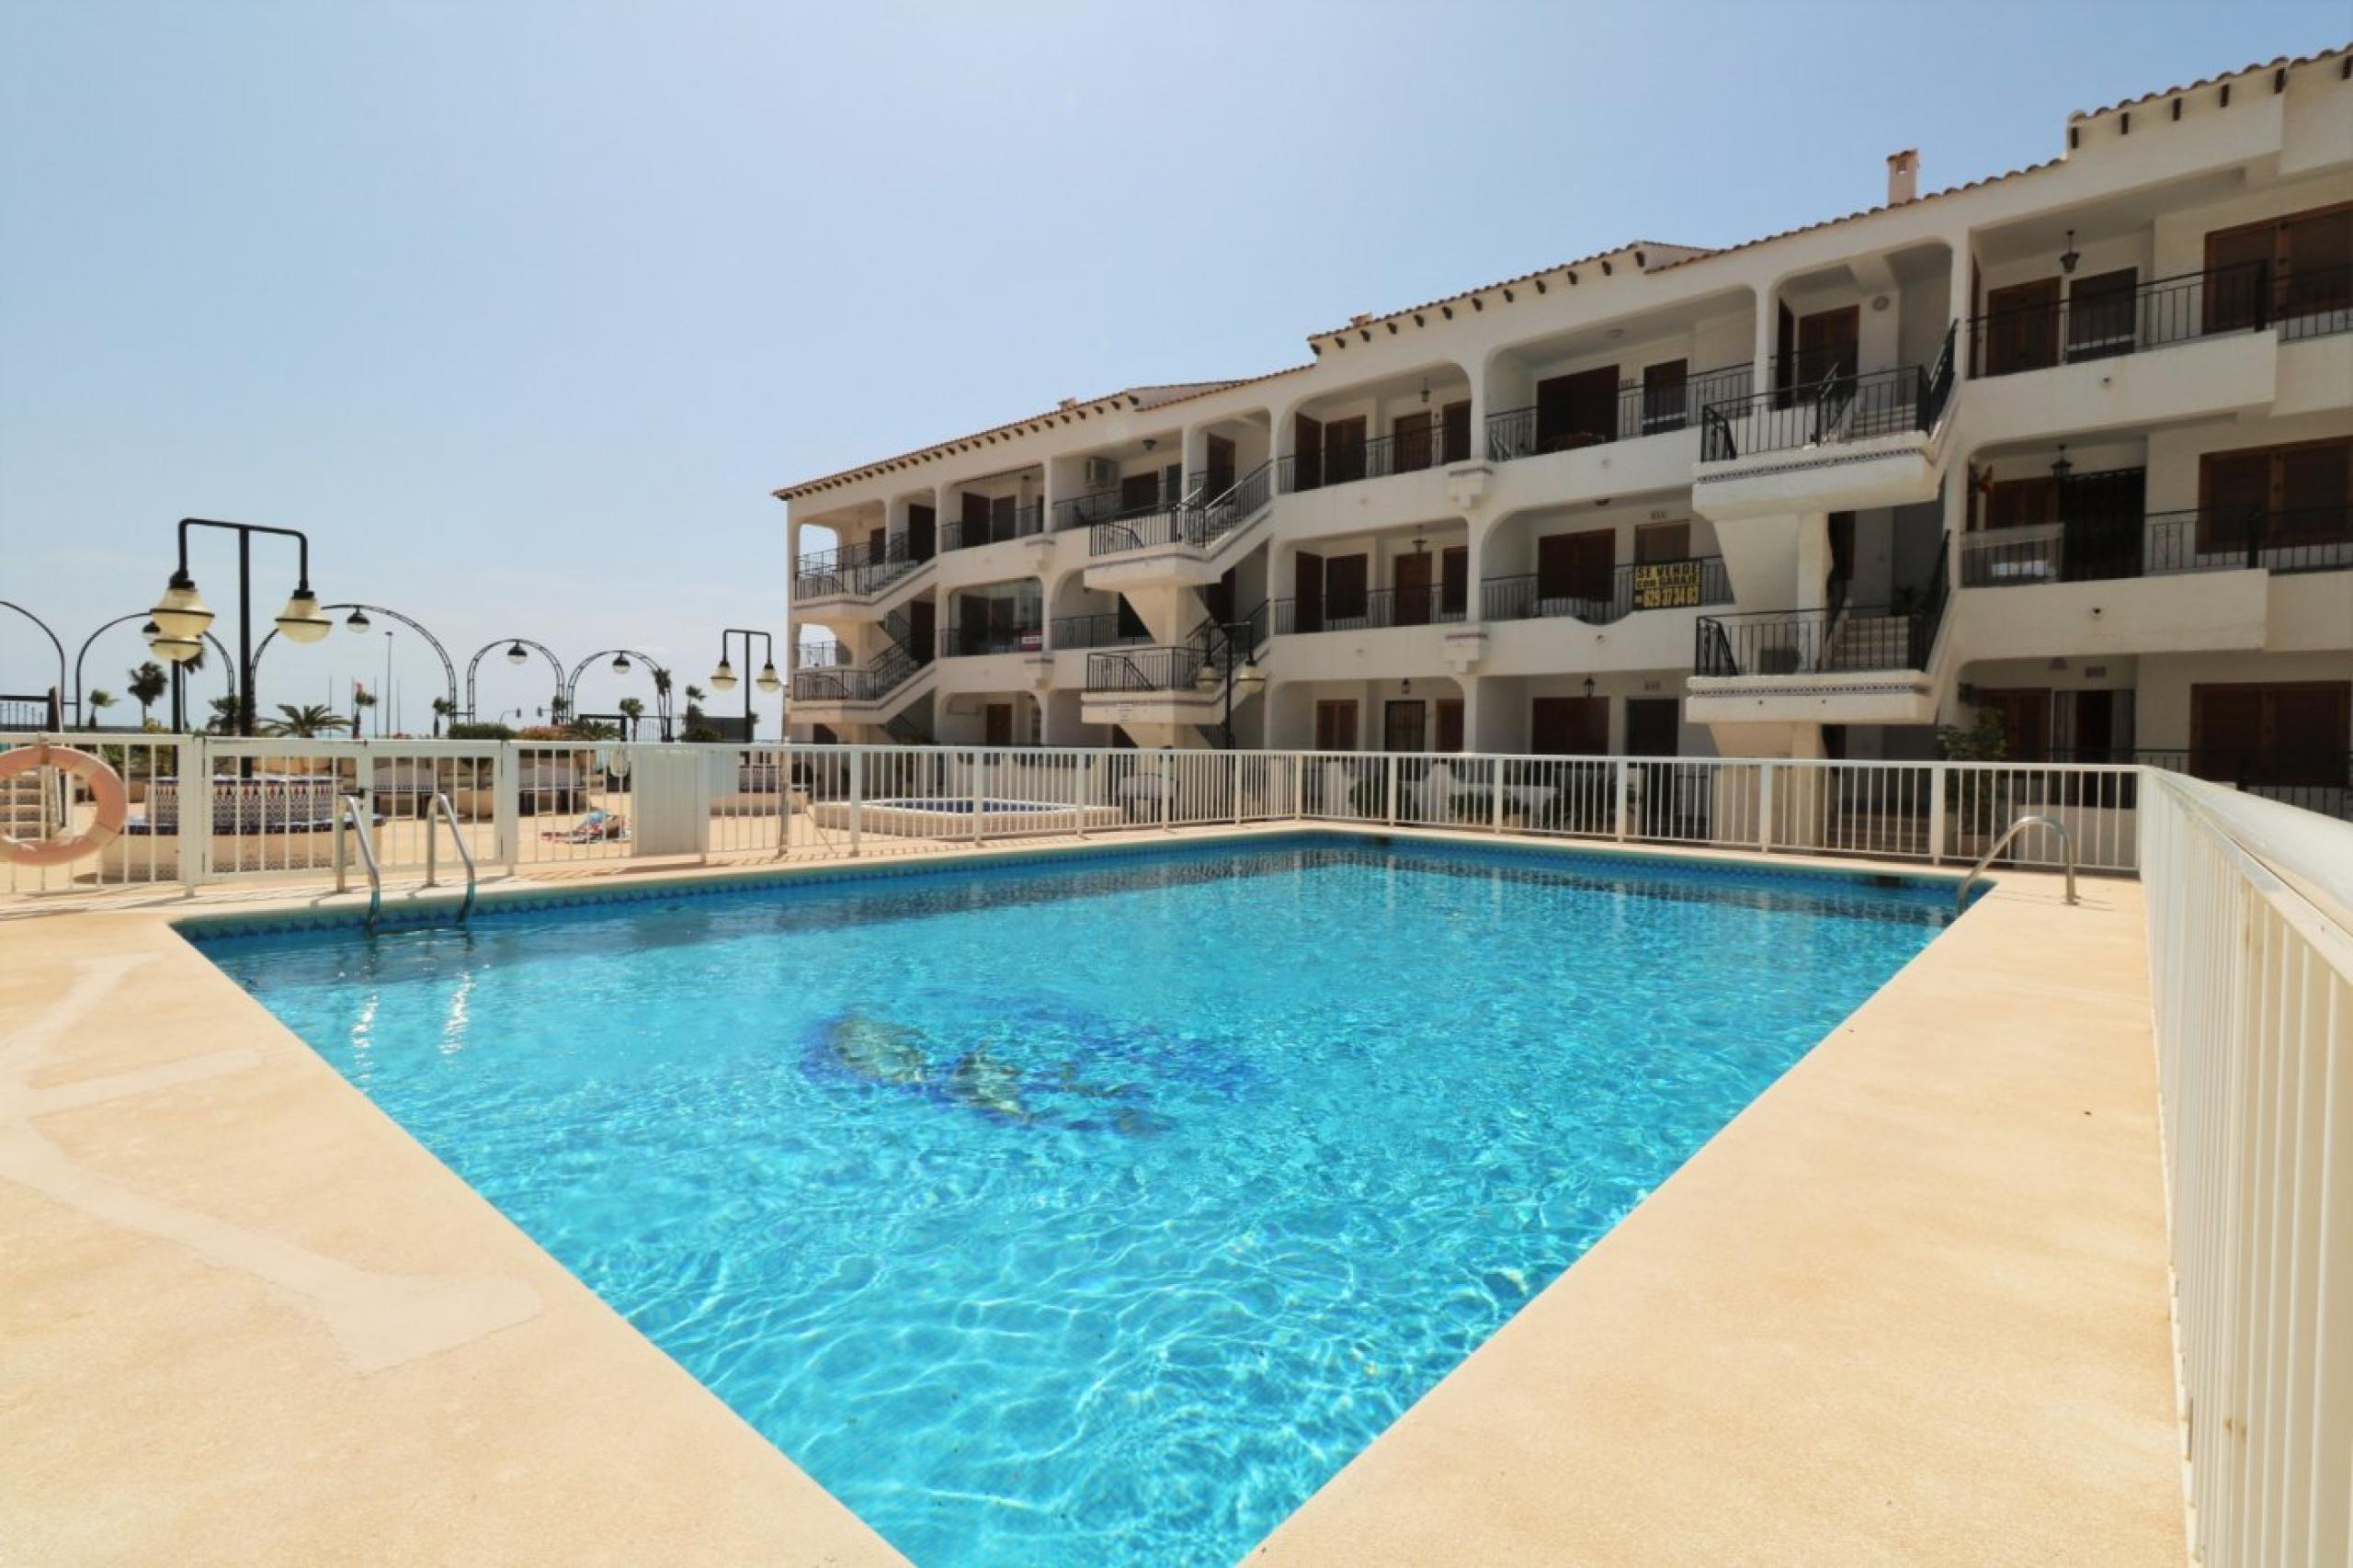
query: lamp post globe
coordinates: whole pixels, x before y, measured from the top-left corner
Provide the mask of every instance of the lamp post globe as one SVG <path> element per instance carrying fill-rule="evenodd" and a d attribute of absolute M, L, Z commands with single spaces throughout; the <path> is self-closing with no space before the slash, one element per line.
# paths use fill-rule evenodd
<path fill-rule="evenodd" d="M 506 652 L 506 658 L 510 665 L 520 665 L 528 662 L 529 655 L 519 642 L 511 645 Z"/>
<path fill-rule="evenodd" d="M 627 674 L 631 667 L 631 662 L 625 653 L 617 653 L 611 662 L 609 667 L 614 674 Z"/>
<path fill-rule="evenodd" d="M 756 685 L 762 693 L 772 695 L 781 689 L 783 682 L 772 660 L 763 665 L 756 679 Z"/>
<path fill-rule="evenodd" d="M 346 618 L 345 624 L 347 630 L 355 633 L 360 633 L 369 630 L 372 623 L 363 610 L 355 607 L 350 615 Z"/>
<path fill-rule="evenodd" d="M 334 624 L 324 612 L 314 593 L 305 585 L 298 586 L 275 621 L 276 630 L 291 642 L 314 643 L 329 635 Z"/>
<path fill-rule="evenodd" d="M 165 638 L 193 642 L 209 628 L 215 614 L 199 597 L 193 579 L 184 571 L 176 571 L 169 582 L 166 591 L 151 611 L 152 619 Z"/>
<path fill-rule="evenodd" d="M 738 677 L 733 671 L 731 662 L 723 655 L 710 677 L 710 684 L 714 689 L 723 692 L 733 690 L 738 684 Z"/>

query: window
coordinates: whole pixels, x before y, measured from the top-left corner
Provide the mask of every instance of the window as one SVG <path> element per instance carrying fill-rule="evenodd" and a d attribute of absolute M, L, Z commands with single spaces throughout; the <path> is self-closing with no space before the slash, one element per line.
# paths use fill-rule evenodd
<path fill-rule="evenodd" d="M 1148 471 L 1122 477 L 1120 488 L 1121 515 L 1131 517 L 1147 515 L 1160 509 L 1161 479 L 1157 472 Z"/>
<path fill-rule="evenodd" d="M 1447 403 L 1442 411 L 1443 461 L 1449 463 L 1465 462 L 1470 459 L 1471 403 L 1466 400 Z"/>
<path fill-rule="evenodd" d="M 2057 328 L 2061 279 L 2053 277 L 1994 290 L 1987 296 L 1984 323 L 1985 374 L 1991 376 L 2046 368 L 2056 364 L 2058 358 Z"/>
<path fill-rule="evenodd" d="M 1683 429 L 1688 423 L 1686 396 L 1688 360 L 1680 358 L 1645 367 L 1643 373 L 1643 433 L 1647 434 Z"/>
<path fill-rule="evenodd" d="M 1392 699 L 1386 702 L 1384 712 L 1384 751 L 1416 753 L 1426 750 L 1426 704 L 1418 699 Z"/>
<path fill-rule="evenodd" d="M 1538 541 L 1538 595 L 1540 607 L 1547 602 L 1563 600 L 1606 601 L 1611 597 L 1615 562 L 1615 529 L 1604 528 L 1574 533 L 1545 536 Z"/>
<path fill-rule="evenodd" d="M 2260 543 L 2266 548 L 2338 543 L 2353 538 L 2353 437 L 2211 453 L 2201 457 L 2197 547 L 2201 553 L 2248 550 L 2256 543 L 2250 530 L 2261 519 Z"/>
<path fill-rule="evenodd" d="M 1530 715 L 1530 753 L 1541 756 L 1607 756 L 1608 748 L 1608 698 L 1597 697 L 1532 699 Z"/>
<path fill-rule="evenodd" d="M 2052 699 L 2050 688 L 2018 688 L 2011 689 L 1980 689 L 1975 703 L 1981 712 L 1991 710 L 2000 716 L 2004 744 L 2003 760 L 2013 762 L 2037 762 L 2049 761 Z"/>
<path fill-rule="evenodd" d="M 1468 549 L 1464 546 L 1446 547 L 1441 552 L 1439 608 L 1442 616 L 1450 620 L 1461 619 L 1467 613 Z"/>
<path fill-rule="evenodd" d="M 2052 476 L 2042 475 L 1995 483 L 1985 491 L 1982 524 L 1987 530 L 2032 526 L 2058 520 L 2058 483 Z"/>
<path fill-rule="evenodd" d="M 1392 423 L 1392 461 L 1394 472 L 1416 472 L 1429 468 L 1436 460 L 1433 434 L 1432 414 L 1426 410 L 1397 415 Z"/>

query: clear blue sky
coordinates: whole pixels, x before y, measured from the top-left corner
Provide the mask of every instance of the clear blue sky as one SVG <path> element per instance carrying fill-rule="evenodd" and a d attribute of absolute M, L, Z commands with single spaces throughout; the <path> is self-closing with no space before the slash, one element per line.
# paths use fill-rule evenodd
<path fill-rule="evenodd" d="M 75 643 L 102 619 L 152 604 L 170 567 L 172 522 L 192 513 L 307 528 L 322 597 L 392 605 L 434 627 L 459 654 L 504 634 L 533 634 L 571 660 L 614 643 L 645 648 L 699 681 L 723 624 L 783 628 L 784 532 L 773 486 L 1120 385 L 1256 373 L 1302 359 L 1307 331 L 1639 238 L 1721 244 L 1869 205 L 1883 193 L 1883 154 L 1917 144 L 1928 189 L 2055 155 L 2066 112 L 2353 36 L 2347 4 L 1904 5 L 1107 5 L 380 4 L 0 0 L 0 597 L 26 602 Z M 265 665 L 263 702 L 317 699 L 383 667 L 382 639 L 337 636 Z M 0 692 L 47 687 L 46 646 L 0 613 Z M 482 708 L 544 701 L 547 683 L 491 660 Z M 92 652 L 92 682 L 116 689 L 142 651 L 130 626 Z M 412 650 L 396 665 L 407 724 L 422 730 L 434 665 Z M 217 607 L 232 585 L 222 543 L 206 543 L 197 576 Z M 290 587 L 290 562 L 260 574 L 273 600 Z M 623 694 L 608 680 L 583 684 L 590 710 Z"/>

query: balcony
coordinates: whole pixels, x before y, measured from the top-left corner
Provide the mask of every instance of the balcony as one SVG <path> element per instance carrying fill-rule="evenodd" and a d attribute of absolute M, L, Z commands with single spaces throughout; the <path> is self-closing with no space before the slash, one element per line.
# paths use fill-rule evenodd
<path fill-rule="evenodd" d="M 892 648 L 867 667 L 801 668 L 793 672 L 790 686 L 790 699 L 795 703 L 825 707 L 880 703 L 898 691 L 929 665 L 916 660 L 903 648 Z"/>
<path fill-rule="evenodd" d="M 791 596 L 799 605 L 831 598 L 871 598 L 927 564 L 930 558 L 910 555 L 905 534 L 893 534 L 879 544 L 870 540 L 803 555 L 796 562 Z"/>
<path fill-rule="evenodd" d="M 951 551 L 1039 536 L 1044 533 L 1045 516 L 1042 501 L 1022 505 L 1008 504 L 994 509 L 987 518 L 972 517 L 955 520 L 941 525 L 939 534 L 942 551 Z"/>
<path fill-rule="evenodd" d="M 1057 618 L 1050 623 L 1049 646 L 1054 651 L 1121 648 L 1148 644 L 1152 640 L 1149 632 L 1115 610 L 1087 615 Z"/>
<path fill-rule="evenodd" d="M 2202 572 L 2259 570 L 2280 574 L 2353 569 L 2353 506 L 2340 506 L 2240 513 L 2209 507 L 2154 514 L 2142 518 L 2046 523 L 1970 534 L 1961 541 L 1961 581 L 1964 587 L 2006 587 L 2083 581 L 2104 581 Z"/>
<path fill-rule="evenodd" d="M 1716 403 L 1738 403 L 1752 391 L 1753 367 L 1743 364 L 1666 382 L 1621 384 L 1613 402 L 1582 409 L 1570 403 L 1536 405 L 1491 414 L 1486 420 L 1488 459 L 1494 461 L 1507 461 L 1688 429 L 1698 422 L 1699 411 Z"/>
<path fill-rule="evenodd" d="M 2276 329 L 2283 343 L 2353 331 L 2353 267 L 2339 267 L 2274 275 L 2269 262 L 2256 261 L 2148 282 L 2136 287 L 2087 293 L 2082 284 L 2048 301 L 1972 317 L 1969 326 L 1973 377 L 1990 379 L 2129 355 L 2217 336 Z"/>
<path fill-rule="evenodd" d="M 1184 546 L 1205 551 L 1253 517 L 1272 498 L 1276 463 L 1265 463 L 1211 496 L 1206 482 L 1192 486 L 1187 497 L 1091 523 L 1089 556 L 1099 557 L 1162 546 Z"/>
<path fill-rule="evenodd" d="M 1085 688 L 1088 693 L 1195 693 L 1199 674 L 1208 657 L 1203 650 L 1190 647 L 1158 646 L 1091 653 L 1087 661 Z"/>
<path fill-rule="evenodd" d="M 1467 604 L 1459 585 L 1451 594 L 1443 584 L 1425 587 L 1378 589 L 1344 598 L 1327 595 L 1321 600 L 1276 599 L 1270 604 L 1272 634 L 1284 635 L 1459 624 L 1468 619 Z"/>
<path fill-rule="evenodd" d="M 1358 441 L 1325 441 L 1318 447 L 1277 460 L 1281 493 L 1303 493 L 1358 482 L 1432 470 L 1471 459 L 1468 425 L 1435 425 Z"/>
<path fill-rule="evenodd" d="M 1953 381 L 1952 335 L 1949 331 L 1944 352 L 1934 367 L 1912 366 L 1859 375 L 1836 368 L 1818 381 L 1711 403 L 1703 410 L 1701 462 L 1722 462 L 1751 456 L 1869 441 L 1880 437 L 1933 431 L 1949 400 Z"/>
<path fill-rule="evenodd" d="M 1942 616 L 1944 596 L 1936 593 L 1924 607 L 1858 607 L 1836 605 L 1811 609 L 1752 612 L 1699 618 L 1696 628 L 1693 673 L 1719 678 L 1839 674 L 1926 669 Z"/>
<path fill-rule="evenodd" d="M 942 657 L 967 657 L 1010 653 L 1039 653 L 1045 649 L 1042 630 L 1036 627 L 949 626 L 938 633 L 938 651 Z"/>
<path fill-rule="evenodd" d="M 1485 620 L 1503 621 L 1567 617 L 1593 625 L 1608 625 L 1641 610 L 1700 607 L 1733 603 L 1733 588 L 1721 555 L 1674 561 L 1620 564 L 1613 570 L 1606 594 L 1574 592 L 1575 585 L 1557 585 L 1549 593 L 1539 575 L 1531 574 L 1488 580 L 1482 586 L 1482 616 Z"/>

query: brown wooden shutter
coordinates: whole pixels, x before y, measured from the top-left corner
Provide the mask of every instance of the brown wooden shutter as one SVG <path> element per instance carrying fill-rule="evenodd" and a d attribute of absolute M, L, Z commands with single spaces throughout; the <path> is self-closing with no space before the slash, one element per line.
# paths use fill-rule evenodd
<path fill-rule="evenodd" d="M 2207 453 L 2200 460 L 2200 493 L 2196 547 L 2201 553 L 2245 549 L 2252 518 L 2271 509 L 2272 460 L 2268 449 Z"/>
<path fill-rule="evenodd" d="M 1468 461 L 1471 454 L 1471 404 L 1468 400 L 1449 403 L 1442 410 L 1443 441 L 1443 461 L 1452 463 Z"/>
<path fill-rule="evenodd" d="M 1323 426 L 1319 422 L 1303 414 L 1294 415 L 1294 448 L 1292 488 L 1302 491 L 1318 488 L 1323 483 Z"/>

